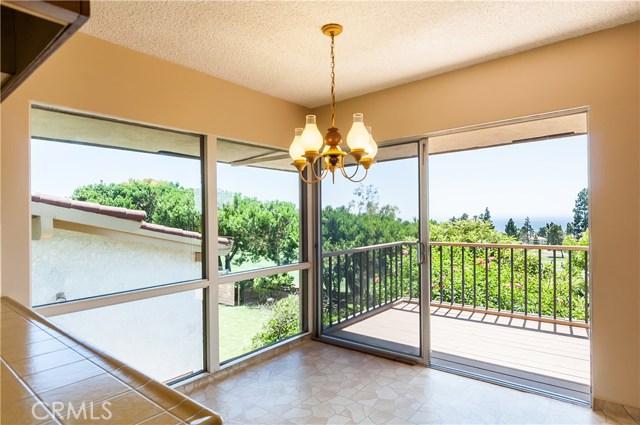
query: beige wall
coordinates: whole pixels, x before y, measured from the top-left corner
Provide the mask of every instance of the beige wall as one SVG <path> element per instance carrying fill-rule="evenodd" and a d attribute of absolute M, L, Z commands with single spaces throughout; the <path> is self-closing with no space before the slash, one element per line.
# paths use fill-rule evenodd
<path fill-rule="evenodd" d="M 32 75 L 30 79 L 2 103 L 2 140 L 1 194 L 4 207 L 1 217 L 2 241 L 2 294 L 10 296 L 25 304 L 29 304 L 29 249 L 30 243 L 29 192 L 29 114 L 30 102 L 51 105 L 165 127 L 189 131 L 213 137 L 220 136 L 262 144 L 287 146 L 292 138 L 293 128 L 298 127 L 307 112 L 305 108 L 145 55 L 78 33 Z"/>
<path fill-rule="evenodd" d="M 339 126 L 345 135 L 349 127 L 348 117 L 351 112 L 364 112 L 368 123 L 373 123 L 377 140 L 383 140 L 585 105 L 590 107 L 590 145 L 593 297 L 593 360 L 595 397 L 638 407 L 640 403 L 640 246 L 640 169 L 639 44 L 640 24 L 635 24 L 587 36 L 343 102 L 338 105 Z M 190 131 L 283 146 L 289 143 L 291 129 L 298 125 L 306 109 L 79 34 L 57 53 L 2 105 L 2 167 L 1 171 L 2 221 L 2 292 L 27 304 L 29 297 L 29 142 L 29 100 Z M 326 110 L 319 110 L 321 124 L 328 122 Z M 619 225 L 622 215 L 629 218 Z"/>
<path fill-rule="evenodd" d="M 580 106 L 589 106 L 590 183 L 593 297 L 593 387 L 594 397 L 640 407 L 640 273 L 638 267 L 640 260 L 640 80 L 640 23 L 636 23 L 593 34 L 420 81 L 342 102 L 337 105 L 338 126 L 347 134 L 351 112 L 363 112 L 367 123 L 373 126 L 377 140 L 385 140 Z M 319 122 L 327 122 L 327 108 L 318 108 Z"/>

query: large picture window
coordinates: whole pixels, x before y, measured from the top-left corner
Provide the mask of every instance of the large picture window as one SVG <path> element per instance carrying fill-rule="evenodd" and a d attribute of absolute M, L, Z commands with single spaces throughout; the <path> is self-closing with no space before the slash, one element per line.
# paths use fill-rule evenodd
<path fill-rule="evenodd" d="M 306 195 L 295 172 L 290 171 L 288 154 L 279 149 L 222 140 L 207 139 L 203 136 L 33 106 L 31 130 L 32 305 L 58 325 L 160 381 L 174 383 L 205 370 L 213 371 L 236 359 L 291 338 L 309 329 L 305 318 L 309 267 L 302 229 L 306 211 L 302 206 Z M 217 223 L 205 213 L 216 209 L 215 200 L 205 196 L 205 182 L 217 181 Z M 207 217 L 219 232 L 214 244 L 207 241 Z M 217 166 L 212 167 L 203 154 L 216 148 Z M 219 335 L 219 340 L 211 340 L 207 335 Z"/>
<path fill-rule="evenodd" d="M 222 363 L 298 334 L 304 330 L 302 310 L 308 265 L 303 264 L 301 228 L 302 215 L 300 189 L 300 178 L 290 165 L 290 159 L 287 153 L 277 149 L 224 140 L 217 142 L 217 161 L 218 233 L 220 238 L 230 241 L 226 251 L 219 250 L 219 325 L 220 333 L 219 356 Z"/>
<path fill-rule="evenodd" d="M 51 320 L 72 333 L 160 381 L 172 382 L 205 370 L 205 290 L 202 282 L 206 277 L 206 238 L 203 202 L 203 141 L 201 136 L 60 111 L 33 107 L 31 129 L 32 305 L 52 312 Z M 221 252 L 227 247 L 222 239 Z"/>
<path fill-rule="evenodd" d="M 202 169 L 202 140 L 198 136 L 55 111 L 33 108 L 32 113 L 31 180 L 32 194 L 32 304 L 36 306 L 134 290 L 148 287 L 202 279 L 205 274 L 203 258 Z"/>

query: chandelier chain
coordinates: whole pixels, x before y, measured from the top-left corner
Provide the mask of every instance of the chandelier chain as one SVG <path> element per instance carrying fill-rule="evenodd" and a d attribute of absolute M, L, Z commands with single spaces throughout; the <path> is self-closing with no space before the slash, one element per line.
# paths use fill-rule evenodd
<path fill-rule="evenodd" d="M 334 38 L 334 34 L 335 33 L 331 32 L 331 119 L 332 127 L 335 127 L 335 64 L 334 45 L 335 47 Z"/>

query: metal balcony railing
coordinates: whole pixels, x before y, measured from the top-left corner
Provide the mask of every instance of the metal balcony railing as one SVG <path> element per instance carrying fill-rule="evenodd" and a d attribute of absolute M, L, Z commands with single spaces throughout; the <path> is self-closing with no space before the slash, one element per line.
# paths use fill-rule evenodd
<path fill-rule="evenodd" d="M 527 245 L 431 242 L 429 246 L 429 269 L 431 285 L 431 305 L 453 309 L 488 313 L 537 321 L 585 327 L 589 327 L 589 299 L 588 246 Z M 323 254 L 322 280 L 323 288 L 323 327 L 330 327 L 391 305 L 399 300 L 414 301 L 420 298 L 418 255 L 418 244 L 414 242 L 396 242 Z"/>
<path fill-rule="evenodd" d="M 402 298 L 417 299 L 420 295 L 420 289 L 417 259 L 418 255 L 417 242 L 395 242 L 335 252 L 324 253 L 322 271 L 323 292 L 322 301 L 324 327 L 329 327 L 391 304 Z"/>

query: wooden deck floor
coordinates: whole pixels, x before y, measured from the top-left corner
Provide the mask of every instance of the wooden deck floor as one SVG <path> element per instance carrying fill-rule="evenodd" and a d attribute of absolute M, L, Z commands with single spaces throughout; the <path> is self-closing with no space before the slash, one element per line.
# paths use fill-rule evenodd
<path fill-rule="evenodd" d="M 435 307 L 431 307 L 430 325 L 431 329 L 431 363 L 455 368 L 463 364 L 473 372 L 500 378 L 508 377 L 513 382 L 526 385 L 531 381 L 540 382 L 545 390 L 553 391 L 555 385 L 587 394 L 590 381 L 590 354 L 588 329 L 522 320 L 481 313 L 474 313 Z M 389 309 L 339 329 L 331 330 L 327 334 L 341 338 L 415 355 L 419 354 L 419 305 L 401 301 Z"/>

